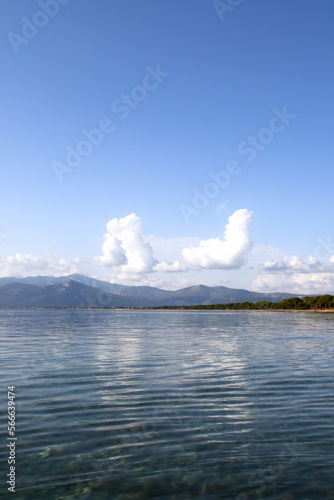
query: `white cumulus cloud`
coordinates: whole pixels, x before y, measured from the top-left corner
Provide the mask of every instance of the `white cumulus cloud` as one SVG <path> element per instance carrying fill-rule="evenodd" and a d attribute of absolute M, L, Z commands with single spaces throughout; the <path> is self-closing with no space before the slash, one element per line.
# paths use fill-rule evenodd
<path fill-rule="evenodd" d="M 328 259 L 320 262 L 311 254 L 307 260 L 302 260 L 296 256 L 287 256 L 280 260 L 274 260 L 265 262 L 258 276 L 253 283 L 253 289 L 259 291 L 286 291 L 298 294 L 314 294 L 333 293 L 334 289 L 334 255 Z"/>
<path fill-rule="evenodd" d="M 233 213 L 230 217 L 225 229 L 224 240 L 218 238 L 205 240 L 200 241 L 199 246 L 195 247 L 188 247 L 183 249 L 182 253 L 185 261 L 188 266 L 194 268 L 221 269 L 238 269 L 244 265 L 247 256 L 252 248 L 253 244 L 251 237 L 250 225 L 253 213 L 246 209 L 240 209 Z"/>
<path fill-rule="evenodd" d="M 314 255 L 310 255 L 306 261 L 303 261 L 296 256 L 288 257 L 284 257 L 283 260 L 266 261 L 261 272 L 265 273 L 281 273 L 292 274 L 297 272 L 302 273 L 315 273 L 334 272 L 334 256 L 327 260 L 321 262 L 315 259 Z"/>
<path fill-rule="evenodd" d="M 114 218 L 108 222 L 100 256 L 68 259 L 59 258 L 53 255 L 39 256 L 31 254 L 18 254 L 0 259 L 0 276 L 12 276 L 21 277 L 31 275 L 50 275 L 59 276 L 77 273 L 82 274 L 96 274 L 99 279 L 104 279 L 104 272 L 101 268 L 109 268 L 111 273 L 107 275 L 110 280 L 125 283 L 163 283 L 176 288 L 183 283 L 196 283 L 203 279 L 202 270 L 207 268 L 207 273 L 213 273 L 217 269 L 239 269 L 244 263 L 248 253 L 252 247 L 250 228 L 252 212 L 245 210 L 239 210 L 230 216 L 228 223 L 225 229 L 225 239 L 211 239 L 202 241 L 197 237 L 184 236 L 172 237 L 166 237 L 151 235 L 143 235 L 141 219 L 132 213 L 122 218 Z M 205 276 L 205 280 L 211 280 L 213 275 Z M 213 279 L 217 280 L 216 272 Z"/>
<path fill-rule="evenodd" d="M 321 295 L 327 293 L 334 294 L 334 274 L 322 273 L 295 273 L 293 274 L 260 274 L 254 281 L 252 285 L 252 290 L 260 292 L 289 292 L 293 294 L 300 295 L 318 294 Z"/>
<path fill-rule="evenodd" d="M 152 272 L 153 268 L 157 263 L 156 259 L 153 256 L 153 250 L 149 243 L 144 243 L 142 232 L 142 224 L 141 220 L 134 212 L 129 215 L 121 219 L 114 218 L 107 223 L 107 233 L 104 235 L 105 241 L 102 247 L 102 251 L 103 255 L 94 259 L 98 264 L 103 266 L 112 267 L 116 273 L 121 275 L 136 274 L 140 274 Z"/>
<path fill-rule="evenodd" d="M 38 256 L 30 254 L 23 255 L 18 253 L 13 256 L 9 256 L 0 260 L 0 264 L 1 268 L 0 273 L 0 277 L 10 277 L 8 276 L 22 277 L 34 274 L 42 274 L 58 276 L 65 274 L 71 274 L 85 272 L 85 266 L 79 258 L 68 260 L 54 256 Z"/>

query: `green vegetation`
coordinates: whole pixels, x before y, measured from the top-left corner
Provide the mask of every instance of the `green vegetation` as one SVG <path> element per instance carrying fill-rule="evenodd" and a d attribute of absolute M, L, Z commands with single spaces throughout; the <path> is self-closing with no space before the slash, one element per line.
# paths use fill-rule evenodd
<path fill-rule="evenodd" d="M 221 304 L 204 305 L 188 306 L 184 305 L 180 306 L 160 306 L 153 309 L 174 309 L 197 310 L 325 310 L 334 309 L 334 295 L 322 295 L 320 296 L 305 297 L 303 299 L 296 297 L 286 299 L 276 303 L 265 301 L 253 303 L 249 302 Z"/>

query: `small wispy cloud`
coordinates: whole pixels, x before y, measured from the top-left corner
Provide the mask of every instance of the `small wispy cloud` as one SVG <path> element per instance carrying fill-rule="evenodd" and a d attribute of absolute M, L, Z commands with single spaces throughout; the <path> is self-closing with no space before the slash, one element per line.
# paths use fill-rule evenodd
<path fill-rule="evenodd" d="M 229 202 L 227 199 L 225 202 L 221 204 L 216 207 L 216 211 L 219 213 L 226 209 L 227 206 Z"/>

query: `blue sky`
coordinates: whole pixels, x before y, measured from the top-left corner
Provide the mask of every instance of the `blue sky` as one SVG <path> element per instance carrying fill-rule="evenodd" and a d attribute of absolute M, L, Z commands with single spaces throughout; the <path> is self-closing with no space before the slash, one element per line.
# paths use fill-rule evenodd
<path fill-rule="evenodd" d="M 51 0 L 29 1 L 18 0 L 4 3 L 0 22 L 2 77 L 1 95 L 1 168 L 0 275 L 68 274 L 77 271 L 111 281 L 175 288 L 200 283 L 269 291 L 276 290 L 309 293 L 334 292 L 333 180 L 332 119 L 334 114 L 333 3 L 327 0 L 317 4 L 311 0 L 195 1 L 119 0 Z M 230 223 L 229 237 L 223 234 Z"/>

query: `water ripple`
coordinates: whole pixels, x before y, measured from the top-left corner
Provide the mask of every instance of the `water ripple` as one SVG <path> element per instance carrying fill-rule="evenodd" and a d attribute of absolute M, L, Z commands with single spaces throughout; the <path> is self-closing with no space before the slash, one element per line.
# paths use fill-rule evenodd
<path fill-rule="evenodd" d="M 6 385 L 16 384 L 17 398 L 18 474 L 16 498 L 25 500 L 98 499 L 212 499 L 247 500 L 263 498 L 268 500 L 333 499 L 334 436 L 333 431 L 334 317 L 309 314 L 202 312 L 2 310 L 0 314 L 1 420 L 4 430 L 6 425 Z M 7 451 L 0 451 L 2 478 L 7 474 Z M 6 497 L 6 486 L 2 482 L 1 493 Z"/>

